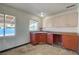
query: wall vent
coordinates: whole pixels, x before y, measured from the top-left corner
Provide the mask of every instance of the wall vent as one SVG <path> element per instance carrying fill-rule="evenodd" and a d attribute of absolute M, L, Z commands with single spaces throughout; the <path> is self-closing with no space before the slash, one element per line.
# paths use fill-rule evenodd
<path fill-rule="evenodd" d="M 77 5 L 75 4 L 65 7 L 68 8 L 75 7 Z"/>

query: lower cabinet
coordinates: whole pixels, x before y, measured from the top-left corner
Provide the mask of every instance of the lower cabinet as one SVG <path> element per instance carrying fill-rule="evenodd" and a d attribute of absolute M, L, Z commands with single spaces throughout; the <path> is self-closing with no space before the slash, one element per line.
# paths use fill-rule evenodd
<path fill-rule="evenodd" d="M 53 44 L 53 34 L 51 33 L 30 33 L 30 39 L 32 44 L 39 44 L 37 43 L 43 44 L 44 43 Z"/>
<path fill-rule="evenodd" d="M 78 46 L 77 51 L 79 55 L 79 39 L 78 40 Z M 79 38 L 79 34 L 78 37 Z"/>
<path fill-rule="evenodd" d="M 37 44 L 38 42 L 36 39 L 36 34 L 34 33 L 30 33 L 30 40 L 33 45 Z"/>
<path fill-rule="evenodd" d="M 49 32 L 43 33 L 41 33 L 37 32 L 39 33 L 35 32 L 37 33 L 33 32 L 35 33 L 30 33 L 31 44 L 35 45 L 34 44 L 42 43 L 51 44 L 52 45 L 57 43 L 54 42 L 56 42 L 60 43 L 58 42 L 62 43 L 60 45 L 64 48 L 65 48 L 77 51 L 79 52 L 78 48 L 79 50 L 78 42 L 78 38 L 77 34 L 69 33 L 63 33 L 62 35 L 62 32 L 59 36 L 57 33 L 57 35 Z"/>
<path fill-rule="evenodd" d="M 47 33 L 47 43 L 52 45 L 53 43 L 53 33 Z"/>
<path fill-rule="evenodd" d="M 36 33 L 35 36 L 35 40 L 39 43 L 46 43 L 47 37 L 47 33 Z"/>
<path fill-rule="evenodd" d="M 30 35 L 30 39 L 32 44 L 45 43 L 46 43 L 47 37 L 47 33 L 31 33 Z"/>
<path fill-rule="evenodd" d="M 77 50 L 78 40 L 78 36 L 75 34 L 69 34 L 71 35 L 67 34 L 62 34 L 62 45 L 63 47 L 69 49 L 77 51 L 75 50 Z"/>

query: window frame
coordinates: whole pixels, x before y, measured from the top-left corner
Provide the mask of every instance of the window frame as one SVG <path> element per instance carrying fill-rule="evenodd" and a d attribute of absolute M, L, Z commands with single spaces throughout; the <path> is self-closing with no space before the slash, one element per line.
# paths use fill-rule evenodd
<path fill-rule="evenodd" d="M 0 36 L 0 38 L 6 37 L 5 38 L 11 37 L 15 37 L 16 35 L 16 17 L 14 15 L 9 15 L 14 17 L 15 17 L 14 22 L 15 20 L 15 28 L 14 26 L 15 30 L 15 34 L 14 35 L 10 35 L 6 36 L 5 33 L 5 29 L 6 19 L 6 15 L 8 15 L 10 14 L 1 13 L 0 11 L 0 14 L 3 14 L 4 16 L 3 25 L 4 23 L 3 35 L 4 36 Z"/>
<path fill-rule="evenodd" d="M 3 14 L 4 15 L 3 18 L 3 28 L 4 28 L 4 23 L 4 19 L 5 17 L 4 13 L 0 12 L 0 14 Z M 4 29 L 3 30 L 3 36 L 0 36 L 0 38 L 3 38 L 4 36 L 4 33 L 5 29 Z"/>
<path fill-rule="evenodd" d="M 29 31 L 38 31 L 39 29 L 39 21 L 35 20 L 30 20 L 29 25 Z M 37 29 L 35 30 L 30 30 L 30 25 L 31 21 L 33 21 L 38 22 L 37 27 Z"/>

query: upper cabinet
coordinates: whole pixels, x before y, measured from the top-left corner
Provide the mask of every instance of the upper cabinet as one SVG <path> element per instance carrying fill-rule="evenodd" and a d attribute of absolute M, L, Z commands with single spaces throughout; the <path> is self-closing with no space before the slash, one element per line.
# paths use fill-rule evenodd
<path fill-rule="evenodd" d="M 66 19 L 64 15 L 60 16 L 58 16 L 54 17 L 52 21 L 53 23 L 52 22 L 53 26 L 54 27 L 61 27 L 59 26 L 63 27 L 66 26 Z"/>
<path fill-rule="evenodd" d="M 78 23 L 77 24 L 78 20 L 78 14 L 75 10 L 74 12 L 68 13 L 67 13 L 65 17 L 66 17 L 66 26 L 75 27 L 76 27 Z"/>
<path fill-rule="evenodd" d="M 59 14 L 45 18 L 43 22 L 44 26 L 43 24 L 43 27 L 76 27 L 78 23 L 77 24 L 78 20 L 78 15 L 77 10 L 72 10 Z"/>

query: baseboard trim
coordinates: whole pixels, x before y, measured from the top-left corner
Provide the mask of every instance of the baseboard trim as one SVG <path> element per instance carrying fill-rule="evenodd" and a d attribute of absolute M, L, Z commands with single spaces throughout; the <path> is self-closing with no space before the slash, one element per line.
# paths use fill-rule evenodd
<path fill-rule="evenodd" d="M 0 51 L 0 53 L 1 53 L 14 49 L 25 45 L 30 44 L 30 43 L 31 42 L 27 43 L 17 46 L 7 49 Z"/>

